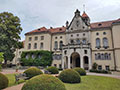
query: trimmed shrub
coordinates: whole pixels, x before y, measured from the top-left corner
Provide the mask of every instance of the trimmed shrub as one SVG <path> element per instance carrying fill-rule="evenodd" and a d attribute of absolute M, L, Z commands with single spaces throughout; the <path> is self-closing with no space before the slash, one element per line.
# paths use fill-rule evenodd
<path fill-rule="evenodd" d="M 8 78 L 4 75 L 1 73 L 0 74 L 0 90 L 5 88 L 8 87 Z"/>
<path fill-rule="evenodd" d="M 101 73 L 107 74 L 111 74 L 111 72 L 106 70 L 96 70 L 92 69 L 88 71 L 91 71 L 89 72 Z"/>
<path fill-rule="evenodd" d="M 50 72 L 52 73 L 50 74 L 58 74 L 59 72 L 58 68 L 54 67 L 55 66 L 51 66 L 45 69 L 48 70 Z"/>
<path fill-rule="evenodd" d="M 86 75 L 86 71 L 82 68 L 74 68 L 75 72 L 76 71 L 82 76 Z"/>
<path fill-rule="evenodd" d="M 31 78 L 37 75 L 43 74 L 43 72 L 39 69 L 35 67 L 31 67 L 29 68 L 25 71 L 23 72 L 25 73 L 27 77 Z"/>
<path fill-rule="evenodd" d="M 79 74 L 79 73 L 74 70 L 70 69 L 65 69 L 67 70 L 63 70 L 58 77 L 59 77 L 59 79 L 65 83 L 80 83 L 81 82 L 81 78 Z"/>
<path fill-rule="evenodd" d="M 22 88 L 22 90 L 66 90 L 66 89 L 63 83 L 57 78 L 53 76 L 44 74 L 43 75 L 39 75 L 32 78 L 30 80 L 26 82 Z"/>

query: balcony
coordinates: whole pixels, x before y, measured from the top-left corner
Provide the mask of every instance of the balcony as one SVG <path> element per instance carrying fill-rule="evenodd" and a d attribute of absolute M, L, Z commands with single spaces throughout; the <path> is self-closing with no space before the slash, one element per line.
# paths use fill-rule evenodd
<path fill-rule="evenodd" d="M 84 49 L 82 48 L 86 49 L 89 49 L 90 48 L 90 44 L 66 44 L 68 45 L 64 45 L 63 44 L 62 49 L 72 49 L 77 48 Z"/>

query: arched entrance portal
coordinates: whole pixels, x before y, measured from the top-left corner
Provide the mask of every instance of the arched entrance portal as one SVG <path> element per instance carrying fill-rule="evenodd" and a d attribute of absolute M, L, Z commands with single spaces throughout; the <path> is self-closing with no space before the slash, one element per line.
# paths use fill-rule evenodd
<path fill-rule="evenodd" d="M 78 67 L 80 67 L 80 57 L 79 53 L 75 52 L 71 54 L 70 62 L 71 66 L 71 68 Z"/>
<path fill-rule="evenodd" d="M 89 58 L 86 56 L 85 55 L 83 59 L 84 61 L 84 69 L 87 70 L 89 69 Z"/>

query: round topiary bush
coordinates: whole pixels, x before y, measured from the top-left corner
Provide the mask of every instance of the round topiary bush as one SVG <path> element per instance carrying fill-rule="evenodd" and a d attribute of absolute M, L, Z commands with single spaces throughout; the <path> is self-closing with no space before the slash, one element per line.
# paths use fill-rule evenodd
<path fill-rule="evenodd" d="M 44 74 L 43 75 L 39 75 L 32 78 L 30 80 L 26 82 L 22 88 L 22 90 L 66 90 L 66 89 L 63 83 L 57 78 L 53 76 Z"/>
<path fill-rule="evenodd" d="M 43 74 L 43 72 L 39 69 L 35 67 L 31 67 L 29 68 L 25 71 L 23 72 L 25 73 L 27 77 L 31 78 L 37 75 Z"/>
<path fill-rule="evenodd" d="M 86 75 L 86 71 L 82 68 L 74 68 L 75 72 L 76 71 L 82 76 Z"/>
<path fill-rule="evenodd" d="M 0 90 L 5 88 L 8 87 L 8 78 L 4 75 L 1 73 L 0 74 Z"/>
<path fill-rule="evenodd" d="M 51 66 L 45 69 L 48 70 L 50 72 L 52 73 L 50 74 L 58 74 L 59 72 L 58 68 L 54 67 L 55 66 Z"/>
<path fill-rule="evenodd" d="M 79 73 L 74 70 L 70 69 L 65 69 L 67 70 L 62 71 L 59 76 L 58 76 L 60 80 L 66 83 L 80 83 L 81 82 L 81 78 L 79 74 Z"/>

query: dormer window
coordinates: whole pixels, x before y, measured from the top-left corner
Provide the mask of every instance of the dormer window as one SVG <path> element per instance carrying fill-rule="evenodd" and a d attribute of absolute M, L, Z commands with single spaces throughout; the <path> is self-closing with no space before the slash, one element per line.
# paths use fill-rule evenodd
<path fill-rule="evenodd" d="M 103 24 L 99 23 L 98 26 L 101 26 Z"/>
<path fill-rule="evenodd" d="M 61 31 L 63 29 L 60 28 L 59 30 Z"/>

